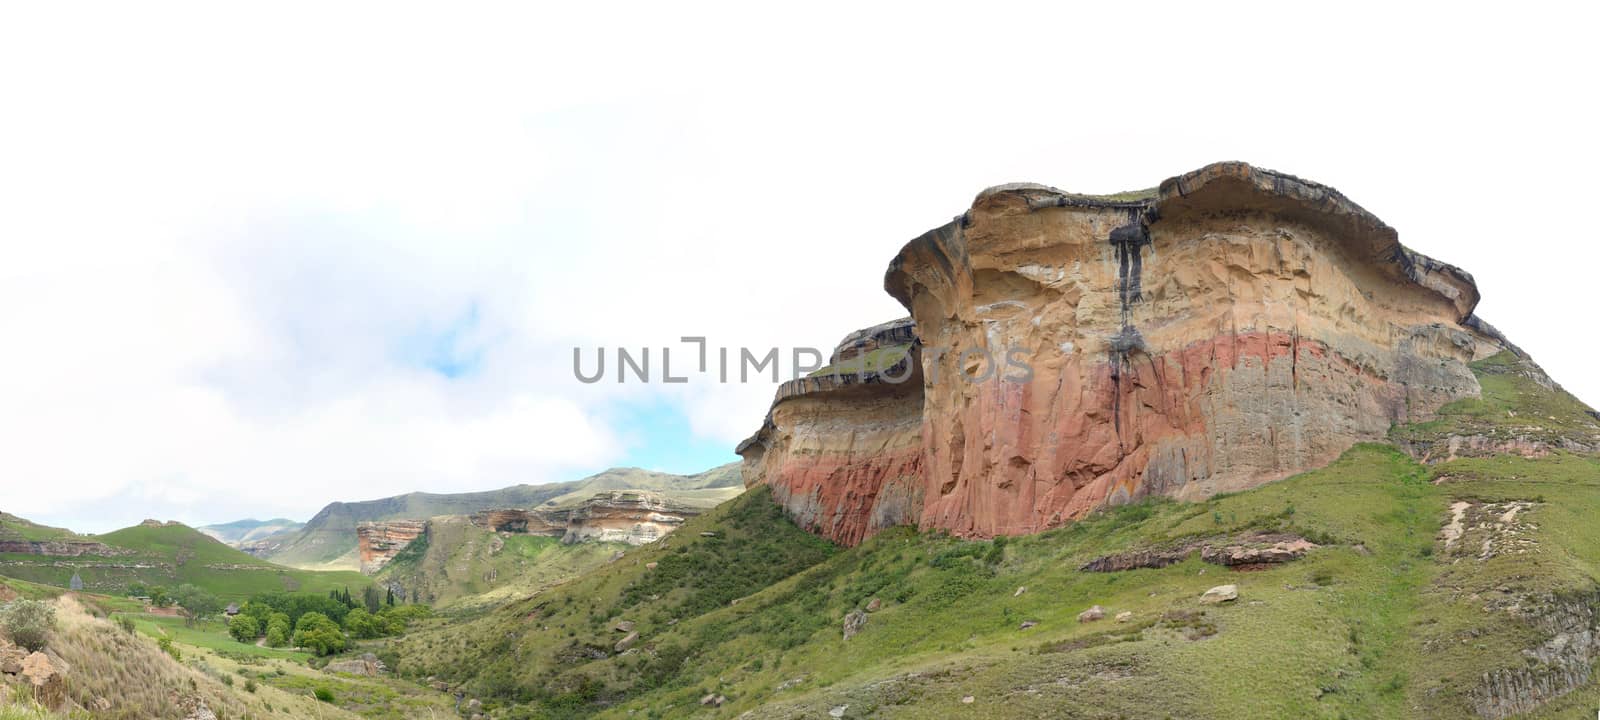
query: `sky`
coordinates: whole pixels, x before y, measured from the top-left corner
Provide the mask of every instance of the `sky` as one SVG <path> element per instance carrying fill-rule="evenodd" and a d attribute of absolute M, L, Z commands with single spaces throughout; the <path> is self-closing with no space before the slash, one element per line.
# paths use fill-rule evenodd
<path fill-rule="evenodd" d="M 1600 403 L 1594 336 L 1596 230 L 1584 217 L 1593 169 L 1600 166 L 1593 7 L 1525 3 L 1410 10 L 1393 4 L 1239 4 L 1222 11 L 1195 3 L 924 4 L 443 4 L 7 4 L 0 15 L 0 511 L 95 533 L 153 518 L 199 524 L 249 517 L 306 519 L 329 501 L 569 480 L 623 464 L 688 474 L 736 459 L 731 448 L 759 426 L 775 386 L 690 372 L 686 383 L 578 382 L 572 350 L 631 348 L 669 348 L 674 369 L 698 370 L 691 335 L 711 348 L 830 347 L 847 332 L 905 314 L 881 289 L 882 270 L 903 243 L 961 213 L 984 186 L 1029 180 L 1083 193 L 1138 189 L 1217 160 L 1241 160 L 1331 184 L 1399 230 L 1405 245 L 1473 272 L 1485 297 L 1478 310 L 1587 403 Z"/>

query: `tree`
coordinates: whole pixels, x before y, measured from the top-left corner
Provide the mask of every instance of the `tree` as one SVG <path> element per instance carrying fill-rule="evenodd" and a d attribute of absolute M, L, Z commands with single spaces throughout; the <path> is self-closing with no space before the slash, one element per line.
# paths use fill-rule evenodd
<path fill-rule="evenodd" d="M 130 584 L 127 589 L 127 594 L 132 597 L 148 597 L 150 593 L 150 588 L 145 584 L 137 581 Z"/>
<path fill-rule="evenodd" d="M 186 625 L 192 627 L 196 619 L 203 619 L 214 615 L 220 611 L 222 607 L 220 600 L 214 595 L 209 592 L 190 584 L 183 584 L 175 591 L 173 598 L 178 606 L 184 610 Z"/>
<path fill-rule="evenodd" d="M 51 632 L 55 627 L 55 611 L 53 605 L 42 601 L 22 599 L 13 601 L 0 607 L 0 625 L 16 644 L 35 652 L 44 648 Z"/>
<path fill-rule="evenodd" d="M 385 636 L 385 625 L 376 617 L 363 608 L 355 608 L 347 615 L 345 621 L 345 629 L 354 637 L 358 639 L 370 639 Z"/>
<path fill-rule="evenodd" d="M 287 615 L 277 614 L 269 621 L 265 635 L 265 642 L 269 647 L 278 648 L 288 645 L 292 635 Z"/>
<path fill-rule="evenodd" d="M 395 606 L 396 602 L 394 593 L 392 587 L 388 587 L 387 590 L 386 605 L 391 608 Z"/>
<path fill-rule="evenodd" d="M 231 636 L 243 643 L 253 643 L 260 635 L 260 626 L 255 618 L 241 613 L 230 620 L 228 629 Z"/>
<path fill-rule="evenodd" d="M 161 586 L 153 586 L 148 588 L 148 595 L 151 599 L 151 603 L 157 607 L 165 607 L 171 604 L 172 600 L 166 588 Z"/>
<path fill-rule="evenodd" d="M 343 651 L 346 646 L 346 639 L 343 630 L 332 620 L 325 615 L 315 612 L 307 612 L 296 624 L 293 641 L 295 645 L 312 651 L 318 655 L 327 655 Z"/>
<path fill-rule="evenodd" d="M 382 602 L 380 594 L 377 588 L 369 585 L 363 589 L 362 598 L 362 602 L 368 613 L 375 614 L 379 612 L 382 607 Z"/>

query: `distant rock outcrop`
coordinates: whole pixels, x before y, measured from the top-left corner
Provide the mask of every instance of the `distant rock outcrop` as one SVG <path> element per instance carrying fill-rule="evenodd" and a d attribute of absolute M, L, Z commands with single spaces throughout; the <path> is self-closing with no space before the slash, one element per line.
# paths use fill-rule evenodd
<path fill-rule="evenodd" d="M 427 526 L 426 521 L 416 520 L 396 520 L 392 521 L 360 523 L 357 527 L 357 538 L 360 561 L 360 571 L 367 574 L 375 573 L 390 562 L 397 554 L 426 532 Z"/>
<path fill-rule="evenodd" d="M 1160 494 L 1188 500 L 1251 487 L 1326 464 L 1357 442 L 1383 440 L 1392 424 L 1422 421 L 1452 400 L 1481 394 L 1468 363 L 1513 347 L 1472 313 L 1480 297 L 1470 274 L 1402 247 L 1393 229 L 1330 187 L 1241 163 L 1219 163 L 1166 181 L 1156 190 L 1111 197 L 1083 196 L 1033 184 L 1002 185 L 982 192 L 966 214 L 907 243 L 887 269 L 884 288 L 907 308 L 912 318 L 853 333 L 837 348 L 831 367 L 781 386 L 761 430 L 739 445 L 747 484 L 766 483 L 798 524 L 849 545 L 885 527 L 905 523 L 971 537 L 1030 533 L 1061 525 L 1099 508 Z"/>

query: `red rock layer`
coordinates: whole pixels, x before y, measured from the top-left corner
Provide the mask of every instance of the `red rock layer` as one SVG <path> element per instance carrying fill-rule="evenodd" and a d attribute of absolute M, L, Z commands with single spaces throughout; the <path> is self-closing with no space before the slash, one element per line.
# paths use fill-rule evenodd
<path fill-rule="evenodd" d="M 1145 199 L 1087 198 L 1036 185 L 1011 185 L 984 191 L 965 215 L 908 243 L 891 264 L 884 285 L 915 319 L 853 332 L 835 353 L 835 362 L 870 351 L 876 359 L 906 341 L 917 385 L 890 385 L 879 372 L 827 374 L 783 385 L 761 431 L 740 445 L 747 484 L 765 482 L 798 523 L 842 543 L 855 544 L 883 527 L 906 523 L 972 536 L 1030 533 L 1058 525 L 1098 508 L 1156 494 L 1188 499 L 1250 487 L 1325 464 L 1356 442 L 1383 439 L 1392 423 L 1427 419 L 1443 403 L 1480 393 L 1467 363 L 1509 346 L 1471 313 L 1479 296 L 1469 274 L 1401 247 L 1395 231 L 1329 187 L 1239 163 L 1221 163 L 1169 180 Z M 1026 374 L 1005 361 L 1016 356 Z"/>

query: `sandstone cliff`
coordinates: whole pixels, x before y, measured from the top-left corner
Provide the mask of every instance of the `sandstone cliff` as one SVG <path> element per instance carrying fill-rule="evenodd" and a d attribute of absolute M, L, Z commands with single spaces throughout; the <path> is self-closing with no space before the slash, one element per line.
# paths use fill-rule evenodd
<path fill-rule="evenodd" d="M 699 514 L 700 510 L 661 494 L 647 491 L 619 490 L 597 494 L 571 512 L 562 541 L 568 544 L 587 541 L 608 542 L 621 542 L 633 545 L 641 545 L 653 542 L 673 532 L 689 518 Z"/>
<path fill-rule="evenodd" d="M 1470 274 L 1403 248 L 1394 230 L 1330 187 L 1241 163 L 1220 163 L 1165 181 L 1154 192 L 1110 197 L 1083 196 L 1029 183 L 986 189 L 960 218 L 910 241 L 890 263 L 884 288 L 910 311 L 911 319 L 854 333 L 841 343 L 830 368 L 781 386 L 762 429 L 739 446 L 747 484 L 766 483 L 799 524 L 849 545 L 886 526 L 906 523 L 976 537 L 1037 532 L 1103 507 L 1157 494 L 1189 499 L 1250 487 L 1326 464 L 1356 442 L 1383 439 L 1393 424 L 1424 420 L 1449 400 L 1478 396 L 1479 386 L 1467 363 L 1513 347 L 1471 313 L 1480 296 Z"/>
<path fill-rule="evenodd" d="M 419 520 L 394 520 L 381 522 L 363 522 L 356 527 L 357 543 L 361 573 L 373 574 L 386 565 L 397 555 L 414 541 L 426 533 L 427 522 Z"/>

